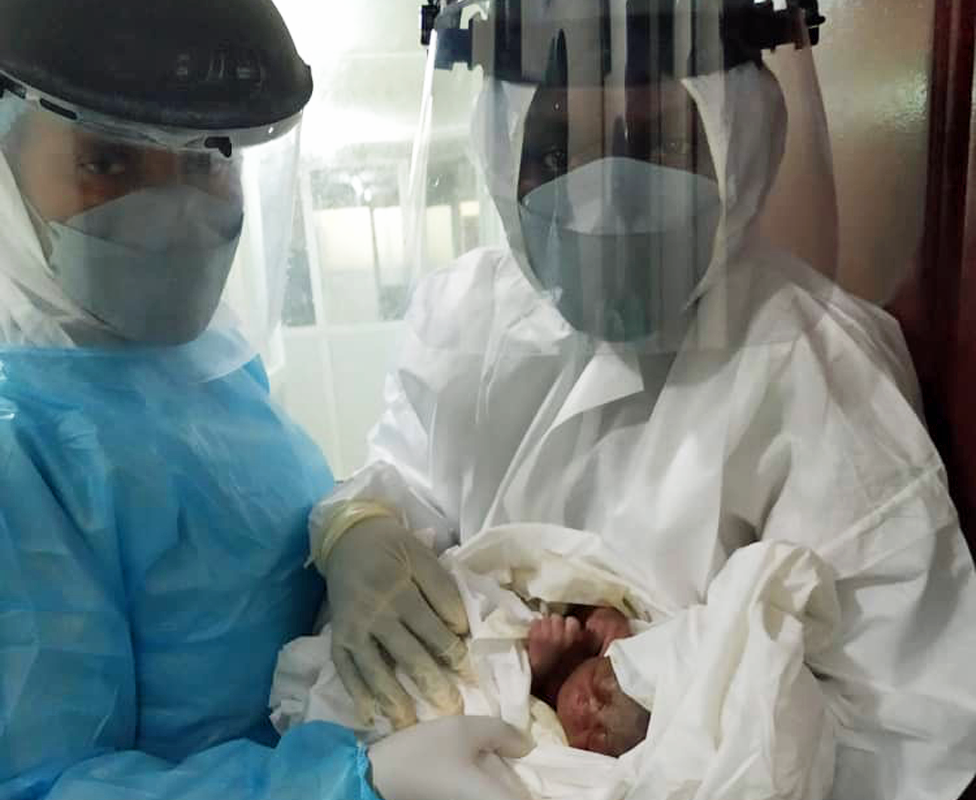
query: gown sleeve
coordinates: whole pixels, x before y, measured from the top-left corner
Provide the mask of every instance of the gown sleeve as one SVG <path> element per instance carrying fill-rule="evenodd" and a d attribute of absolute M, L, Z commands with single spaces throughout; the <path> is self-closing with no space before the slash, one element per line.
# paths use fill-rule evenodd
<path fill-rule="evenodd" d="M 135 658 L 117 543 L 112 536 L 83 537 L 65 510 L 75 499 L 61 494 L 106 492 L 103 484 L 82 472 L 69 486 L 55 480 L 43 458 L 31 452 L 31 444 L 8 430 L 0 440 L 0 733 L 0 797 L 9 800 L 197 800 L 227 797 L 243 800 L 294 798 L 298 800 L 378 800 L 370 787 L 368 758 L 349 730 L 321 723 L 299 726 L 272 748 L 247 739 L 226 740 L 174 764 L 137 749 L 139 721 Z M 109 519 L 86 519 L 88 531 L 111 530 Z M 100 508 L 110 515 L 111 503 L 88 503 L 88 508 Z M 69 452 L 71 437 L 63 440 Z"/>
<path fill-rule="evenodd" d="M 779 477 L 760 531 L 765 541 L 786 541 L 811 548 L 829 565 L 834 577 L 841 613 L 836 645 L 807 657 L 808 667 L 815 673 L 837 725 L 837 762 L 832 798 L 954 800 L 976 772 L 976 679 L 972 666 L 976 653 L 976 574 L 948 489 L 945 468 L 912 401 L 917 395 L 890 365 L 891 354 L 902 364 L 911 364 L 907 352 L 887 354 L 869 345 L 855 346 L 855 337 L 829 329 L 822 338 L 798 342 L 785 365 L 777 402 L 784 423 L 781 435 L 769 441 L 756 462 Z"/>

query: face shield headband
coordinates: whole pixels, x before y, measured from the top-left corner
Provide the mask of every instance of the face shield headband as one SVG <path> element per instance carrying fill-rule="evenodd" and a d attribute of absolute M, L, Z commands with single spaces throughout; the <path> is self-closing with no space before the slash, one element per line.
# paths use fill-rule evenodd
<path fill-rule="evenodd" d="M 486 78 L 521 84 L 542 84 L 552 67 L 548 55 L 558 38 L 565 38 L 572 63 L 574 86 L 602 86 L 611 73 L 626 73 L 633 81 L 644 83 L 665 77 L 681 80 L 735 68 L 746 63 L 762 64 L 762 52 L 788 44 L 800 48 L 818 44 L 820 26 L 827 22 L 819 12 L 818 0 L 788 0 L 786 8 L 777 10 L 771 1 L 757 3 L 750 0 L 605 0 L 599 4 L 563 0 L 541 3 L 519 0 L 459 0 L 435 11 L 425 6 L 423 39 L 429 41 L 431 29 L 437 36 L 436 69 L 449 70 L 460 64 L 483 69 Z"/>

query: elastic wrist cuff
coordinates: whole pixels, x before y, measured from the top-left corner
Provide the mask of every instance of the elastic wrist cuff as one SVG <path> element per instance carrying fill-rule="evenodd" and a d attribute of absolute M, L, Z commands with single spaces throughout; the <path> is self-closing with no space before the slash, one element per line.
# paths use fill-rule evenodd
<path fill-rule="evenodd" d="M 342 506 L 330 519 L 322 537 L 321 541 L 312 557 L 317 566 L 322 570 L 329 555 L 341 537 L 356 525 L 369 519 L 387 517 L 398 520 L 398 515 L 386 506 L 374 501 L 352 501 Z"/>

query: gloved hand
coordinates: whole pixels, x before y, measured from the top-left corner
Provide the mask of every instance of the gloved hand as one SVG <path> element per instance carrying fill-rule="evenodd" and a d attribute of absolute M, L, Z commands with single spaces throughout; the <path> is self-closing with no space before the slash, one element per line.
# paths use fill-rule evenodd
<path fill-rule="evenodd" d="M 529 800 L 529 793 L 501 757 L 518 758 L 527 754 L 533 746 L 529 738 L 501 720 L 488 717 L 461 717 L 445 718 L 418 725 L 390 736 L 369 749 L 374 789 L 383 800 Z"/>
<path fill-rule="evenodd" d="M 434 553 L 392 517 L 377 517 L 355 524 L 334 544 L 321 568 L 325 577 L 332 616 L 332 656 L 339 676 L 355 702 L 358 713 L 366 724 L 371 724 L 376 706 L 399 729 L 417 722 L 414 703 L 396 678 L 390 660 L 408 674 L 426 698 L 445 714 L 458 714 L 463 708 L 460 694 L 443 672 L 444 667 L 457 670 L 466 658 L 466 647 L 458 636 L 467 632 L 468 622 L 462 601 L 452 576 L 441 566 Z"/>

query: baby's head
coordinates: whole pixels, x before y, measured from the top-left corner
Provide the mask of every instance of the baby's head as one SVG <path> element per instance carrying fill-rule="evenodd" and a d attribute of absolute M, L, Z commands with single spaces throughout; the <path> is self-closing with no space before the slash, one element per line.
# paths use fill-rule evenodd
<path fill-rule="evenodd" d="M 570 746 L 610 756 L 617 757 L 632 749 L 645 738 L 651 714 L 621 691 L 608 657 L 594 657 L 585 661 L 573 671 L 560 688 L 557 699 L 557 715 L 566 733 Z"/>

